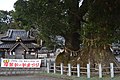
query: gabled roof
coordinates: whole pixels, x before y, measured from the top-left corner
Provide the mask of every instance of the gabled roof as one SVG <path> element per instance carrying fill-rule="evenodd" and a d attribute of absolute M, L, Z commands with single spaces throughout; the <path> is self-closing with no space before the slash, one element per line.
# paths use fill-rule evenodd
<path fill-rule="evenodd" d="M 16 42 L 13 47 L 10 48 L 9 51 L 13 51 L 18 45 L 20 45 L 27 51 L 29 51 L 28 47 L 26 46 L 21 42 Z"/>
<path fill-rule="evenodd" d="M 18 36 L 22 38 L 28 38 L 28 32 L 27 32 L 24 30 L 13 29 L 9 29 L 7 32 L 7 36 L 10 38 L 16 38 Z"/>
<path fill-rule="evenodd" d="M 11 29 L 10 28 L 7 32 L 7 33 L 5 37 L 1 37 L 1 41 L 15 41 L 17 37 L 19 37 L 23 40 L 21 41 L 35 41 L 35 38 L 31 37 L 30 38 L 29 30 L 28 32 L 25 30 Z"/>
<path fill-rule="evenodd" d="M 18 44 L 19 43 L 8 42 L 4 42 L 0 44 L 0 49 L 7 49 L 14 48 L 12 47 Z M 26 47 L 30 49 L 31 48 L 39 48 L 39 45 L 38 45 L 31 43 L 23 43 Z"/>
<path fill-rule="evenodd" d="M 40 48 L 40 46 L 36 44 L 35 39 L 33 36 L 32 38 L 30 34 L 28 34 L 30 33 L 24 30 L 9 29 L 7 32 L 6 36 L 2 37 L 1 36 L 0 48 L 2 49 L 6 49 L 12 51 L 13 50 L 18 46 L 22 47 L 27 51 L 29 51 L 29 49 L 38 48 Z"/>

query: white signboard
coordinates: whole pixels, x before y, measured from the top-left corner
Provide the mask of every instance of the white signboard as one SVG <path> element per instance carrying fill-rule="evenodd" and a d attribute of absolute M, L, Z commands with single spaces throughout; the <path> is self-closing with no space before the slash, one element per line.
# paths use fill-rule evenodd
<path fill-rule="evenodd" d="M 1 59 L 1 67 L 5 67 L 16 68 L 40 68 L 41 63 L 41 59 Z"/>
<path fill-rule="evenodd" d="M 43 58 L 48 56 L 46 55 L 48 54 L 38 54 L 38 58 L 44 57 Z"/>

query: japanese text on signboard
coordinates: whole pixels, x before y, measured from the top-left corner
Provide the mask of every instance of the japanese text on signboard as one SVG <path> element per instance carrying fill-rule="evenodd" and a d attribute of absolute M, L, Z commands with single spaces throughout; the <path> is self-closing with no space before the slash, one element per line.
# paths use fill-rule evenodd
<path fill-rule="evenodd" d="M 40 68 L 41 62 L 41 60 L 39 59 L 1 59 L 1 67 L 8 67 L 21 68 Z"/>

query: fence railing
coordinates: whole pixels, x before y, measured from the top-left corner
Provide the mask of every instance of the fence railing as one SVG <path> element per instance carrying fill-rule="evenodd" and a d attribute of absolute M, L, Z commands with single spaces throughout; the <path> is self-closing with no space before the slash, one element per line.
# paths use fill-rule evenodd
<path fill-rule="evenodd" d="M 120 74 L 120 67 L 114 67 L 114 64 L 112 63 L 111 62 L 109 67 L 102 67 L 102 65 L 100 64 L 98 64 L 98 68 L 91 68 L 89 63 L 88 65 L 87 63 L 87 67 L 81 67 L 80 64 L 77 64 L 76 67 L 74 67 L 70 64 L 67 65 L 69 66 L 64 66 L 64 65 L 62 62 L 58 67 L 55 63 L 52 65 L 49 63 L 47 63 L 47 73 L 54 72 L 52 73 L 57 73 L 57 72 L 61 74 L 61 75 L 66 74 L 69 76 L 73 76 L 71 75 L 76 74 L 77 77 L 81 77 L 81 74 L 85 74 L 87 77 L 88 78 L 89 78 L 93 75 L 98 75 L 100 79 L 101 78 L 104 77 L 102 76 L 106 74 L 111 76 L 112 79 L 115 75 L 116 74 Z"/>

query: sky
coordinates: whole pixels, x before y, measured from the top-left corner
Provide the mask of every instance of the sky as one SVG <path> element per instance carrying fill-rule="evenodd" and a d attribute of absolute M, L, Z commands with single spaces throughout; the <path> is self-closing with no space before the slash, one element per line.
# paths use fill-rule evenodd
<path fill-rule="evenodd" d="M 18 0 L 0 0 L 0 10 L 2 10 L 7 11 L 5 10 L 9 11 L 14 10 L 14 6 L 13 8 L 15 2 Z M 81 6 L 83 1 L 84 0 L 81 0 L 79 6 Z"/>
<path fill-rule="evenodd" d="M 14 10 L 13 6 L 14 4 L 17 0 L 0 0 L 0 10 L 6 10 L 4 11 L 8 10 L 6 11 Z"/>

